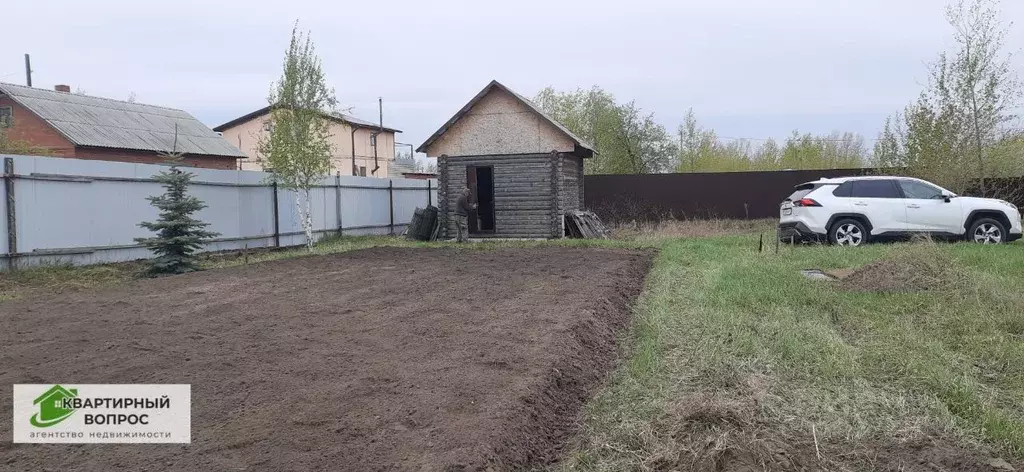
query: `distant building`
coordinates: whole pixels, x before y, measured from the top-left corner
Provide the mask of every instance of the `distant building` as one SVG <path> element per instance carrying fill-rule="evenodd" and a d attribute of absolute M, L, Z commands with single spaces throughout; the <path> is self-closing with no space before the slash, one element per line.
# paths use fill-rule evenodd
<path fill-rule="evenodd" d="M 390 178 L 389 170 L 395 158 L 395 134 L 402 131 L 388 127 L 380 128 L 380 125 L 339 113 L 326 115 L 331 122 L 330 131 L 334 154 L 331 157 L 332 173 L 339 172 L 343 175 L 356 175 L 383 178 Z M 270 107 L 268 106 L 213 128 L 244 153 L 245 157 L 239 160 L 239 168 L 245 170 L 264 170 L 265 158 L 258 153 L 258 142 L 262 134 L 270 131 Z M 377 146 L 377 160 L 374 159 L 374 141 Z"/>
<path fill-rule="evenodd" d="M 166 162 L 166 158 L 158 154 L 176 150 L 185 154 L 184 164 L 197 167 L 217 169 L 236 169 L 236 159 L 245 156 L 237 148 L 186 112 L 175 109 L 70 93 L 70 86 L 60 85 L 50 90 L 0 83 L 0 127 L 4 128 L 11 140 L 24 142 L 31 146 L 46 149 L 57 157 L 155 164 Z"/>
<path fill-rule="evenodd" d="M 558 238 L 564 236 L 564 214 L 582 208 L 584 160 L 594 156 L 594 149 L 527 99 L 493 80 L 416 150 L 438 159 L 439 189 L 438 200 L 442 224 L 440 232 L 442 238 L 454 237 L 456 229 L 454 222 L 456 200 L 463 189 L 470 189 L 470 202 L 479 205 L 468 217 L 470 235 L 477 237 L 525 238 Z"/>
<path fill-rule="evenodd" d="M 405 178 L 422 180 L 437 179 L 437 173 L 429 170 L 418 168 L 415 159 L 395 159 L 389 166 L 389 178 Z"/>

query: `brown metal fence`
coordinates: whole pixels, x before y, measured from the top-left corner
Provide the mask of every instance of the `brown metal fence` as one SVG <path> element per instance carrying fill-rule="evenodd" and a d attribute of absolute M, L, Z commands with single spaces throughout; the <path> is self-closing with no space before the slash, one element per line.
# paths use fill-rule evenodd
<path fill-rule="evenodd" d="M 607 222 L 615 222 L 635 220 L 652 221 L 667 219 L 750 219 L 778 217 L 779 204 L 798 184 L 823 178 L 874 174 L 875 169 L 831 169 L 819 170 L 711 173 L 649 174 L 641 175 L 586 175 L 584 187 L 586 207 L 596 213 Z M 988 195 L 1008 199 L 1024 207 L 1024 178 L 988 180 Z M 979 192 L 968 192 L 969 196 Z"/>

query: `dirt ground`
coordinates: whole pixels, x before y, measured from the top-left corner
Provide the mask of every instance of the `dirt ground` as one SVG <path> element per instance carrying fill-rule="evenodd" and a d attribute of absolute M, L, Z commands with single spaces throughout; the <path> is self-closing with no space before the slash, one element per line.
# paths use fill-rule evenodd
<path fill-rule="evenodd" d="M 335 255 L 298 258 L 130 283 L 115 289 L 0 302 L 0 384 L 9 386 L 0 390 L 0 470 L 216 470 L 279 471 L 302 470 L 402 471 L 523 470 L 556 461 L 578 422 L 581 408 L 616 362 L 616 334 L 629 323 L 629 306 L 641 290 L 653 253 L 625 250 L 555 248 L 483 250 L 378 248 Z M 187 445 L 38 445 L 10 443 L 11 383 L 187 383 L 192 385 L 192 443 Z"/>
<path fill-rule="evenodd" d="M 960 283 L 963 276 L 956 270 L 957 264 L 949 255 L 938 250 L 934 243 L 919 243 L 914 245 L 902 247 L 892 250 L 882 258 L 859 268 L 852 268 L 829 271 L 829 274 L 838 279 L 840 288 L 845 290 L 863 292 L 901 292 L 940 291 Z"/>

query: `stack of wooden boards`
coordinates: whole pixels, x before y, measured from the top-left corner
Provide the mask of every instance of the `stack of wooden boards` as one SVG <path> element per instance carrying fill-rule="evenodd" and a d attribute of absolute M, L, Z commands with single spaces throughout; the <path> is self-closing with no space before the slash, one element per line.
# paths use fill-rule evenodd
<path fill-rule="evenodd" d="M 608 230 L 600 220 L 597 215 L 592 212 L 586 211 L 570 211 L 565 214 L 565 236 L 572 238 L 593 238 L 608 239 Z"/>

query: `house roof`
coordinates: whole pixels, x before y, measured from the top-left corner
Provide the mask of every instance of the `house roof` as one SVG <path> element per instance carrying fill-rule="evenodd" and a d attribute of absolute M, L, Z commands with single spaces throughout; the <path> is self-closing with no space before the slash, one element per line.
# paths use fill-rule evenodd
<path fill-rule="evenodd" d="M 389 163 L 388 170 L 389 177 L 395 178 L 399 178 L 406 173 L 416 173 L 415 160 L 396 159 Z"/>
<path fill-rule="evenodd" d="M 218 156 L 236 158 L 245 157 L 244 153 L 185 111 L 175 109 L 83 95 L 66 93 L 5 83 L 0 83 L 0 93 L 8 97 L 43 120 L 76 146 L 162 152 L 176 151 L 188 154 Z M 175 137 L 178 145 L 175 150 Z"/>
<path fill-rule="evenodd" d="M 356 128 L 376 129 L 381 128 L 379 124 L 356 118 L 350 115 L 339 113 L 330 113 L 325 116 L 333 120 L 348 124 Z M 229 121 L 213 128 L 214 131 L 221 132 L 242 123 L 247 122 L 257 117 L 268 114 L 271 108 L 269 105 Z M 397 129 L 384 126 L 382 130 L 394 133 L 401 133 L 402 131 Z"/>
<path fill-rule="evenodd" d="M 488 85 L 475 96 L 450 119 L 421 145 L 417 148 L 416 152 L 426 152 L 426 148 L 432 144 L 444 134 L 457 122 L 469 113 L 473 107 L 477 103 L 493 90 L 497 89 L 506 92 L 515 98 L 537 115 L 554 126 L 574 142 L 576 146 L 596 154 L 595 149 L 576 135 L 563 125 L 546 114 L 534 103 L 493 79 Z"/>

